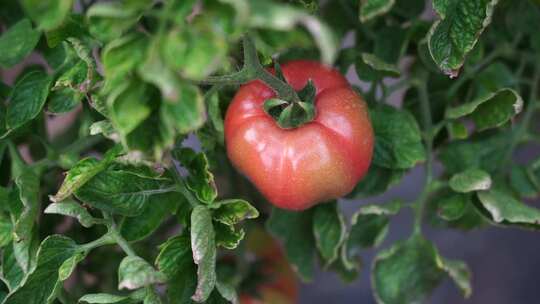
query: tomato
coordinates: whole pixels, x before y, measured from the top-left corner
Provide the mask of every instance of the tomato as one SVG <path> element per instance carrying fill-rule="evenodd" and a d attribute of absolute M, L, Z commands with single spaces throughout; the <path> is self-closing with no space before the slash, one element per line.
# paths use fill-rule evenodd
<path fill-rule="evenodd" d="M 304 210 L 318 203 L 337 198 L 349 193 L 365 174 L 371 161 L 374 138 L 366 104 L 362 98 L 351 88 L 346 79 L 335 70 L 314 61 L 293 61 L 282 65 L 283 75 L 290 85 L 297 91 L 303 88 L 309 79 L 313 80 L 316 90 L 315 104 L 316 115 L 313 121 L 292 129 L 281 129 L 274 119 L 263 110 L 263 104 L 267 99 L 275 97 L 275 92 L 261 81 L 252 81 L 240 87 L 227 111 L 225 119 L 225 138 L 228 157 L 237 169 L 248 177 L 265 197 L 274 205 L 288 210 Z"/>
<path fill-rule="evenodd" d="M 262 229 L 258 228 L 253 228 L 246 237 L 246 249 L 252 255 L 262 264 L 258 270 L 258 275 L 266 279 L 256 287 L 256 294 L 252 294 L 244 291 L 240 293 L 240 304 L 291 304 L 298 303 L 298 293 L 299 285 L 294 272 L 287 261 L 280 246 L 271 236 Z"/>

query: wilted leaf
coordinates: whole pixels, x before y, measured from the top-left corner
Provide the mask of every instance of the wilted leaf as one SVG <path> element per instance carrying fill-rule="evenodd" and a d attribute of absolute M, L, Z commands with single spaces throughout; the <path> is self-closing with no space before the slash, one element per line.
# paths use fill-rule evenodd
<path fill-rule="evenodd" d="M 157 283 L 164 283 L 166 279 L 165 275 L 157 271 L 147 262 L 143 259 L 137 256 L 127 256 L 121 261 L 118 271 L 118 288 L 122 289 L 126 288 L 131 290 Z"/>
<path fill-rule="evenodd" d="M 207 300 L 215 286 L 216 282 L 216 255 L 215 232 L 212 223 L 211 211 L 204 206 L 200 205 L 193 209 L 191 216 L 191 246 L 193 253 L 193 260 L 198 267 L 197 272 L 198 281 L 196 290 L 192 297 L 193 300 L 197 302 L 203 302 Z"/>
<path fill-rule="evenodd" d="M 343 216 L 339 210 L 336 202 L 322 204 L 316 207 L 313 216 L 313 231 L 317 247 L 327 266 L 331 264 L 338 258 L 338 252 L 341 245 L 345 239 L 346 230 L 345 223 Z"/>
<path fill-rule="evenodd" d="M 490 175 L 486 172 L 482 170 L 478 169 L 470 169 L 454 175 L 450 178 L 449 183 L 450 188 L 455 191 L 463 193 L 475 191 L 480 190 L 487 190 L 491 187 L 492 181 Z"/>

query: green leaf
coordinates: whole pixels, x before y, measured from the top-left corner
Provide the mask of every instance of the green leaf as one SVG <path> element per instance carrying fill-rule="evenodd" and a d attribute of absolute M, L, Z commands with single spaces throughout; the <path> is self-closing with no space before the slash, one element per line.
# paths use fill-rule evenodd
<path fill-rule="evenodd" d="M 105 154 L 103 160 L 98 160 L 94 158 L 85 158 L 81 160 L 72 168 L 68 171 L 64 180 L 58 191 L 54 196 L 50 196 L 50 200 L 54 202 L 59 202 L 67 198 L 95 176 L 96 175 L 107 168 L 123 150 L 120 146 L 116 146 Z"/>
<path fill-rule="evenodd" d="M 44 211 L 45 214 L 59 214 L 67 216 L 75 217 L 80 223 L 83 227 L 89 228 L 97 223 L 96 219 L 92 217 L 88 211 L 82 206 L 76 202 L 71 200 L 67 200 L 60 203 L 53 203 L 47 206 L 47 207 Z"/>
<path fill-rule="evenodd" d="M 470 102 L 454 108 L 447 108 L 446 117 L 450 119 L 455 119 L 470 115 L 475 123 L 478 130 L 482 130 L 495 127 L 501 126 L 517 114 L 520 113 L 523 107 L 523 100 L 517 92 L 511 89 L 501 89 L 495 92 L 487 94 Z"/>
<path fill-rule="evenodd" d="M 162 223 L 165 220 L 176 211 L 178 205 L 182 200 L 181 194 L 174 192 L 151 196 L 140 215 L 133 217 L 125 217 L 120 226 L 120 230 L 125 239 L 131 242 L 142 240 L 155 231 Z"/>
<path fill-rule="evenodd" d="M 52 296 L 59 279 L 59 269 L 65 261 L 72 257 L 78 251 L 78 245 L 72 240 L 66 237 L 58 235 L 53 235 L 46 238 L 40 245 L 37 255 L 37 265 L 34 271 L 30 273 L 22 285 L 13 292 L 5 299 L 4 304 L 39 304 L 48 303 L 48 299 Z"/>
<path fill-rule="evenodd" d="M 193 266 L 193 262 L 189 236 L 187 235 L 179 235 L 168 239 L 166 242 L 159 246 L 160 250 L 159 254 L 156 259 L 155 263 L 160 271 L 168 277 L 170 281 L 179 273 L 183 271 L 186 267 Z"/>
<path fill-rule="evenodd" d="M 184 304 L 193 302 L 191 298 L 196 289 L 197 283 L 197 278 L 196 269 L 194 264 L 189 264 L 180 271 L 176 273 L 174 277 L 168 282 L 167 296 L 170 304 Z"/>
<path fill-rule="evenodd" d="M 163 42 L 159 45 L 161 55 L 165 63 L 171 68 L 179 71 L 185 78 L 198 80 L 203 79 L 217 70 L 224 63 L 227 53 L 228 47 L 223 35 L 219 35 L 205 26 L 203 22 L 212 22 L 203 18 L 210 18 L 211 17 L 203 17 L 202 22 L 190 24 L 189 30 L 174 28 L 163 37 Z"/>
<path fill-rule="evenodd" d="M 114 295 L 103 293 L 98 293 L 96 294 L 89 294 L 85 295 L 78 300 L 79 303 L 98 304 L 125 304 L 138 303 L 128 297 Z"/>
<path fill-rule="evenodd" d="M 68 38 L 73 37 L 77 38 L 82 39 L 88 36 L 88 30 L 86 29 L 85 22 L 82 15 L 76 14 L 69 14 L 64 20 L 62 24 L 54 29 L 50 30 L 45 33 L 47 42 L 47 45 L 51 48 L 55 47 Z"/>
<path fill-rule="evenodd" d="M 191 216 L 191 246 L 193 253 L 193 260 L 198 267 L 197 272 L 198 281 L 196 290 L 192 297 L 195 302 L 205 302 L 210 295 L 216 284 L 216 253 L 215 232 L 212 223 L 212 216 L 210 210 L 204 206 L 198 205 L 193 210 Z"/>
<path fill-rule="evenodd" d="M 314 272 L 314 261 L 316 249 L 315 239 L 313 233 L 313 210 L 309 210 L 301 212 L 289 211 L 273 208 L 272 213 L 266 224 L 268 229 L 272 234 L 283 242 L 287 258 L 302 280 L 309 281 L 312 279 Z"/>
<path fill-rule="evenodd" d="M 451 177 L 449 181 L 449 185 L 451 189 L 457 192 L 465 193 L 474 191 L 483 190 L 487 190 L 491 187 L 492 181 L 490 175 L 486 172 L 482 170 L 478 169 L 469 169 L 467 170 L 456 174 Z"/>
<path fill-rule="evenodd" d="M 444 197 L 437 201 L 438 210 L 437 211 L 438 215 L 443 219 L 447 221 L 453 221 L 458 219 L 462 217 L 466 210 L 467 205 L 471 202 L 465 195 L 461 194 L 456 194 Z"/>
<path fill-rule="evenodd" d="M 471 279 L 471 272 L 468 267 L 463 261 L 455 260 L 449 260 L 441 257 L 442 268 L 446 271 L 449 276 L 455 283 L 462 293 L 465 298 L 469 298 L 472 294 Z"/>
<path fill-rule="evenodd" d="M 360 58 L 362 61 L 359 68 L 357 61 L 357 70 L 360 78 L 364 72 L 366 67 L 371 70 L 367 73 L 375 74 L 379 77 L 400 77 L 400 72 L 398 67 L 393 64 L 388 63 L 377 57 L 376 55 L 368 53 L 362 53 Z"/>
<path fill-rule="evenodd" d="M 31 53 L 39 41 L 40 33 L 32 28 L 31 22 L 27 19 L 23 19 L 12 26 L 0 36 L 0 48 L 2 51 L 0 54 L 0 66 L 3 68 L 9 68 L 22 61 L 25 57 Z"/>
<path fill-rule="evenodd" d="M 383 15 L 390 11 L 394 4 L 395 4 L 395 0 L 361 0 L 359 16 L 362 23 L 364 23 L 381 15 Z"/>
<path fill-rule="evenodd" d="M 99 173 L 87 182 L 75 192 L 75 196 L 85 203 L 102 210 L 113 213 L 128 216 L 135 216 L 140 215 L 151 200 L 153 196 L 160 196 L 174 190 L 172 184 L 172 180 L 165 178 L 151 176 L 141 175 L 137 171 L 126 168 L 126 170 L 116 170 L 110 168 Z"/>
<path fill-rule="evenodd" d="M 213 209 L 212 214 L 214 220 L 222 223 L 226 225 L 234 225 L 246 219 L 252 219 L 257 218 L 259 214 L 258 210 L 246 201 L 239 199 L 228 199 L 226 200 L 218 201 L 211 204 L 209 207 Z"/>
<path fill-rule="evenodd" d="M 322 61 L 328 64 L 332 64 L 336 57 L 339 44 L 331 28 L 317 18 L 302 10 L 293 7 L 275 3 L 268 1 L 250 1 L 251 9 L 248 22 L 251 27 L 284 31 L 290 31 L 294 29 L 297 24 L 303 25 L 310 33 L 313 37 L 321 53 Z"/>
<path fill-rule="evenodd" d="M 166 280 L 166 275 L 155 270 L 150 264 L 140 257 L 136 256 L 127 256 L 121 261 L 118 271 L 118 289 L 127 289 L 132 290 L 158 283 L 164 283 Z"/>
<path fill-rule="evenodd" d="M 8 105 L 6 115 L 6 124 L 9 129 L 15 129 L 21 126 L 27 122 L 35 118 L 41 111 L 47 98 L 52 81 L 52 78 L 40 70 L 34 70 L 36 71 L 29 72 L 18 81 L 13 89 L 9 104 Z"/>
<path fill-rule="evenodd" d="M 160 110 L 160 114 L 163 120 L 170 124 L 172 126 L 181 134 L 185 134 L 195 130 L 201 127 L 205 120 L 205 113 L 204 100 L 200 90 L 196 86 L 184 83 L 179 83 L 177 88 L 179 93 L 178 98 L 172 101 L 162 103 Z"/>
<path fill-rule="evenodd" d="M 538 179 L 533 172 L 532 168 L 528 167 L 520 166 L 516 165 L 512 165 L 510 176 L 510 184 L 514 190 L 516 190 L 520 196 L 524 197 L 533 198 L 538 196 L 540 192 L 540 183 Z"/>
<path fill-rule="evenodd" d="M 115 86 L 124 81 L 131 71 L 135 70 L 140 65 L 143 63 L 149 43 L 147 37 L 141 33 L 133 33 L 121 37 L 108 43 L 102 51 L 102 59 L 106 82 L 106 86 L 107 90 L 111 90 Z"/>
<path fill-rule="evenodd" d="M 245 233 L 243 229 L 238 230 L 232 225 L 227 225 L 220 222 L 214 222 L 214 227 L 216 234 L 216 245 L 217 245 L 230 250 L 237 248 L 240 243 L 245 236 Z"/>
<path fill-rule="evenodd" d="M 381 244 L 385 237 L 388 231 L 389 216 L 397 214 L 401 207 L 401 202 L 397 201 L 392 201 L 384 204 L 374 204 L 362 206 L 352 217 L 351 222 L 351 227 L 348 235 L 346 249 L 347 247 L 347 254 L 350 256 L 357 254 L 360 249 L 371 247 L 375 247 Z"/>
<path fill-rule="evenodd" d="M 373 160 L 374 164 L 385 168 L 394 169 L 405 169 L 413 167 L 419 162 L 424 161 L 426 157 L 424 148 L 422 142 L 419 126 L 413 116 L 408 112 L 404 110 L 399 110 L 390 106 L 384 105 L 373 108 L 370 108 L 370 115 L 375 135 L 375 144 Z"/>
<path fill-rule="evenodd" d="M 79 91 L 74 90 L 70 88 L 64 88 L 52 91 L 48 98 L 48 104 L 47 111 L 58 114 L 69 112 L 75 109 L 79 105 L 81 104 L 81 101 L 84 95 Z"/>
<path fill-rule="evenodd" d="M 132 8 L 128 8 L 121 3 L 115 2 L 103 2 L 101 3 L 97 3 L 91 6 L 86 13 L 86 15 L 89 21 L 89 30 L 92 35 L 102 41 L 110 41 L 120 36 L 136 23 L 138 21 L 139 17 L 138 13 Z"/>
<path fill-rule="evenodd" d="M 21 282 L 24 276 L 24 270 L 18 262 L 16 258 L 13 245 L 10 244 L 2 249 L 2 258 L 1 262 L 2 272 L 2 279 L 9 289 L 11 291 L 15 290 Z"/>
<path fill-rule="evenodd" d="M 179 160 L 182 165 L 188 170 L 190 174 L 186 179 L 187 185 L 190 190 L 194 191 L 198 199 L 202 202 L 208 204 L 212 203 L 217 196 L 217 191 L 214 180 L 214 176 L 210 171 L 207 156 L 203 153 L 197 153 L 191 149 L 187 148 L 173 150 L 173 155 L 175 159 Z"/>
<path fill-rule="evenodd" d="M 540 229 L 540 210 L 529 206 L 517 200 L 508 194 L 497 189 L 492 189 L 487 191 L 481 191 L 477 192 L 477 195 L 479 203 L 478 205 L 488 218 L 497 224 L 505 226 L 514 226 L 533 229 Z"/>
<path fill-rule="evenodd" d="M 368 171 L 366 175 L 355 187 L 352 192 L 347 195 L 347 198 L 360 198 L 373 196 L 384 192 L 394 185 L 398 183 L 404 175 L 405 171 L 400 169 L 396 170 L 389 169 L 378 166 L 374 164 L 371 164 Z"/>
<path fill-rule="evenodd" d="M 78 263 L 83 260 L 86 256 L 86 252 L 84 251 L 80 251 L 74 254 L 74 255 L 63 262 L 58 271 L 59 273 L 59 279 L 60 281 L 64 281 L 70 277 Z"/>
<path fill-rule="evenodd" d="M 441 70 L 452 77 L 457 77 L 459 70 L 463 64 L 466 56 L 474 47 L 481 34 L 490 23 L 494 8 L 499 0 L 481 0 L 477 1 L 459 0 L 450 1 L 446 0 L 434 0 L 434 7 L 441 19 L 434 23 L 427 36 L 431 55 Z"/>
<path fill-rule="evenodd" d="M 19 198 L 23 205 L 23 209 L 22 212 L 15 222 L 14 231 L 14 236 L 16 241 L 27 240 L 31 239 L 32 231 L 39 213 L 39 177 L 30 167 L 24 167 L 23 171 L 15 179 L 15 183 L 19 191 Z"/>
<path fill-rule="evenodd" d="M 37 24 L 40 30 L 50 30 L 60 26 L 73 6 L 73 0 L 39 1 L 41 0 L 22 0 L 21 3 L 27 13 Z"/>
<path fill-rule="evenodd" d="M 438 255 L 434 245 L 420 236 L 414 236 L 407 240 L 396 243 L 391 247 L 380 252 L 374 260 L 371 279 L 375 297 L 378 303 L 423 303 L 427 297 L 441 281 L 444 274 L 439 266 Z"/>
<path fill-rule="evenodd" d="M 339 210 L 336 202 L 322 204 L 316 207 L 313 216 L 313 231 L 317 247 L 327 266 L 331 264 L 338 258 L 338 250 L 345 239 L 346 231 L 345 222 L 343 216 Z"/>
<path fill-rule="evenodd" d="M 0 213 L 0 248 L 1 248 L 11 243 L 12 239 L 13 227 L 11 220 L 8 216 L 4 215 L 4 213 Z"/>
<path fill-rule="evenodd" d="M 151 97 L 149 87 L 144 83 L 135 79 L 129 81 L 118 87 L 111 93 L 107 99 L 107 104 L 109 117 L 114 126 L 121 134 L 126 135 L 133 131 L 150 115 L 152 110 L 151 105 Z"/>

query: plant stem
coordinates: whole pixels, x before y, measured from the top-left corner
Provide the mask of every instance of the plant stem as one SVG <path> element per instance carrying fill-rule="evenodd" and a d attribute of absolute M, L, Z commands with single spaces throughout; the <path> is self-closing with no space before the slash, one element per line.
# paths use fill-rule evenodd
<path fill-rule="evenodd" d="M 104 220 L 106 221 L 109 233 L 114 240 L 122 249 L 128 256 L 136 256 L 136 254 L 129 244 L 122 236 L 120 233 L 112 215 L 106 212 L 102 212 L 103 214 Z"/>
<path fill-rule="evenodd" d="M 421 234 L 421 225 L 426 202 L 428 197 L 431 192 L 431 188 L 433 180 L 433 153 L 432 151 L 433 147 L 432 120 L 428 94 L 426 85 L 426 81 L 419 81 L 416 83 L 419 93 L 421 111 L 424 129 L 428 131 L 424 133 L 424 139 L 426 150 L 425 178 L 424 189 L 415 204 L 415 218 L 413 232 L 415 234 Z"/>
<path fill-rule="evenodd" d="M 296 92 L 292 87 L 275 76 L 264 68 L 259 61 L 254 43 L 249 34 L 245 34 L 243 39 L 244 59 L 244 65 L 241 70 L 233 74 L 218 76 L 210 76 L 203 80 L 199 81 L 200 84 L 238 85 L 240 85 L 255 79 L 259 79 L 272 88 L 280 98 L 288 102 L 298 102 L 300 101 Z"/>
<path fill-rule="evenodd" d="M 80 245 L 80 246 L 84 251 L 88 252 L 95 248 L 107 245 L 115 244 L 116 241 L 110 232 L 108 232 L 96 240 L 95 240 L 85 244 Z"/>

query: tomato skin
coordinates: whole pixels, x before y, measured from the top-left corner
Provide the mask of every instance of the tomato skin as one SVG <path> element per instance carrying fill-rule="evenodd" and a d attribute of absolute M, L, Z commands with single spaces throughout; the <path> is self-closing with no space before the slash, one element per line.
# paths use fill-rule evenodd
<path fill-rule="evenodd" d="M 293 129 L 281 129 L 272 117 L 264 112 L 263 105 L 266 100 L 275 96 L 274 91 L 260 81 L 253 81 L 244 85 L 239 89 L 227 111 L 225 119 L 225 137 L 228 157 L 238 170 L 247 176 L 270 202 L 280 208 L 292 210 L 304 210 L 320 202 L 340 197 L 350 192 L 367 171 L 371 160 L 373 148 L 373 133 L 366 104 L 358 94 L 351 88 L 346 79 L 335 70 L 313 61 L 292 61 L 282 65 L 283 75 L 295 90 L 302 89 L 310 78 L 316 87 L 316 116 L 313 121 Z"/>

